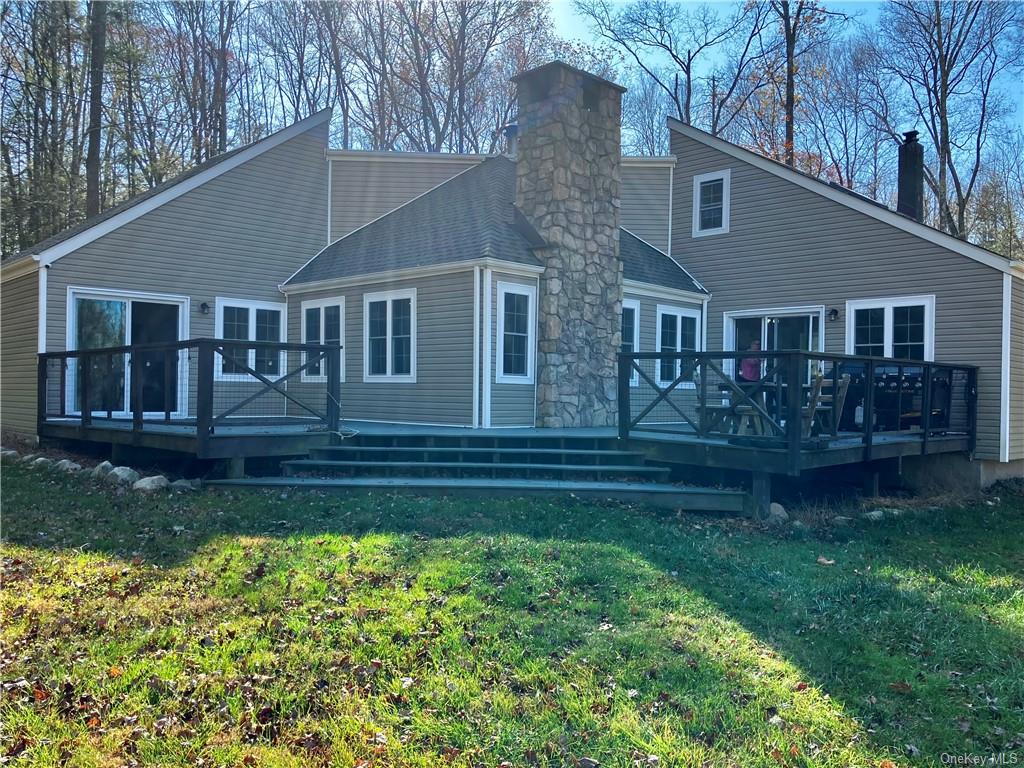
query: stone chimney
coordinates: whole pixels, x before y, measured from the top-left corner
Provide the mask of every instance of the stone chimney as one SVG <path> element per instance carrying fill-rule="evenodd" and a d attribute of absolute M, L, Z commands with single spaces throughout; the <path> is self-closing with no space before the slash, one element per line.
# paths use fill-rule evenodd
<path fill-rule="evenodd" d="M 920 222 L 924 215 L 924 149 L 918 138 L 918 131 L 909 131 L 904 133 L 904 139 L 898 150 L 898 174 L 897 211 Z"/>
<path fill-rule="evenodd" d="M 516 205 L 548 244 L 536 252 L 546 266 L 540 280 L 538 307 L 539 332 L 537 368 L 538 426 L 550 427 L 609 426 L 616 424 L 617 408 L 616 390 L 623 280 L 619 248 L 621 121 L 623 87 L 556 61 L 518 75 L 518 136 Z"/>

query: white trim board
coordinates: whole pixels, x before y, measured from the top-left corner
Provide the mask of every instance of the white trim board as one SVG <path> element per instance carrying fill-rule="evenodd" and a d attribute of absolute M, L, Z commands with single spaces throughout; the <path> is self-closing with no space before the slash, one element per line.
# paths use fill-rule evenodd
<path fill-rule="evenodd" d="M 42 265 L 47 265 L 99 238 L 114 231 L 147 213 L 255 158 L 275 147 L 331 119 L 331 109 L 325 109 L 278 132 L 240 151 L 235 155 L 205 170 L 179 182 L 171 182 L 168 188 L 73 236 L 43 251 L 36 256 Z"/>
<path fill-rule="evenodd" d="M 483 394 L 482 425 L 485 429 L 491 426 L 492 383 L 493 374 L 492 369 L 492 307 L 493 273 L 489 267 L 484 267 L 483 272 Z"/>
<path fill-rule="evenodd" d="M 1010 273 L 1013 269 L 1008 260 L 984 249 L 935 229 L 883 207 L 875 203 L 832 188 L 826 183 L 707 133 L 669 117 L 668 127 L 689 138 L 833 201 L 930 242 L 984 264 L 1005 273 Z"/>
<path fill-rule="evenodd" d="M 481 329 L 481 271 L 479 267 L 474 267 L 473 272 L 473 352 L 472 363 L 473 367 L 472 384 L 473 388 L 472 405 L 473 410 L 472 419 L 472 428 L 478 428 L 480 423 L 480 379 L 481 373 L 480 369 L 481 359 L 480 349 Z"/>
<path fill-rule="evenodd" d="M 452 262 L 446 262 L 442 264 L 383 271 L 342 278 L 336 278 L 291 286 L 282 284 L 279 289 L 287 295 L 311 292 L 334 288 L 342 288 L 379 283 L 387 283 L 410 279 L 462 272 L 481 267 L 492 269 L 503 273 L 522 276 L 535 276 L 544 272 L 544 267 L 489 258 Z"/>
<path fill-rule="evenodd" d="M 1012 279 L 1010 274 L 1004 274 L 1002 288 L 1001 359 L 1000 394 L 1000 424 L 999 457 L 1000 462 L 1010 462 L 1010 389 L 1011 355 Z"/>
<path fill-rule="evenodd" d="M 29 274 L 40 268 L 38 256 L 32 256 L 13 261 L 10 265 L 5 263 L 0 266 L 0 283 L 4 283 Z"/>
<path fill-rule="evenodd" d="M 711 297 L 709 294 L 703 294 L 677 289 L 672 289 L 632 280 L 623 280 L 623 292 L 656 299 L 664 299 L 672 301 L 689 301 L 697 304 L 709 301 Z"/>

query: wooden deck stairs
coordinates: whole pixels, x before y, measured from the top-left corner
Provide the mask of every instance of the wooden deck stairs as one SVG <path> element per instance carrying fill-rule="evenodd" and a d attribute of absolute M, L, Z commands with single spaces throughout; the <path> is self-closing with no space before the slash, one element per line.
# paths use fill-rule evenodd
<path fill-rule="evenodd" d="M 208 484 L 220 487 L 291 487 L 325 490 L 403 492 L 419 495 L 504 496 L 571 496 L 648 504 L 664 508 L 740 514 L 750 511 L 749 495 L 739 491 L 679 486 L 669 483 L 669 468 L 650 464 L 643 452 L 622 450 L 615 437 L 516 434 L 512 431 L 502 435 L 473 433 L 361 434 L 335 445 L 314 448 L 306 458 L 283 461 L 281 476 L 214 480 Z"/>

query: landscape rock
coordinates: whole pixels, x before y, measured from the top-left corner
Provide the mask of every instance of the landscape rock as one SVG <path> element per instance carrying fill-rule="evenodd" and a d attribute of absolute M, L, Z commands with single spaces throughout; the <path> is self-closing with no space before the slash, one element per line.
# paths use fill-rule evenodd
<path fill-rule="evenodd" d="M 156 475 L 137 480 L 132 486 L 133 490 L 143 492 L 153 492 L 166 489 L 170 484 L 167 478 L 162 475 Z"/>
<path fill-rule="evenodd" d="M 846 516 L 839 515 L 832 518 L 832 522 L 833 526 L 838 527 L 847 527 L 851 526 L 854 522 L 853 518 Z"/>
<path fill-rule="evenodd" d="M 119 466 L 111 470 L 104 478 L 109 482 L 119 485 L 132 485 L 140 479 L 139 473 L 129 467 Z"/>
<path fill-rule="evenodd" d="M 114 469 L 114 465 L 108 461 L 103 461 L 92 470 L 92 476 L 96 478 L 104 478 Z"/>
<path fill-rule="evenodd" d="M 10 449 L 4 449 L 0 451 L 0 458 L 4 459 L 13 460 L 17 460 L 19 456 L 18 452 Z"/>
<path fill-rule="evenodd" d="M 40 457 L 32 460 L 31 466 L 36 467 L 48 467 L 54 464 L 53 460 L 45 457 Z"/>
<path fill-rule="evenodd" d="M 193 479 L 177 479 L 169 484 L 170 489 L 176 491 L 194 491 L 199 489 L 201 480 Z"/>
<path fill-rule="evenodd" d="M 766 519 L 767 524 L 774 527 L 782 525 L 790 519 L 785 509 L 781 504 L 774 502 L 770 504 L 768 515 Z"/>
<path fill-rule="evenodd" d="M 56 463 L 55 468 L 65 472 L 76 472 L 82 469 L 81 465 L 68 459 L 62 459 Z"/>
<path fill-rule="evenodd" d="M 865 513 L 864 518 L 867 520 L 874 522 L 879 522 L 885 519 L 885 511 L 881 509 L 876 509 Z"/>
<path fill-rule="evenodd" d="M 21 458 L 22 463 L 31 464 L 39 456 L 36 454 L 27 454 Z"/>

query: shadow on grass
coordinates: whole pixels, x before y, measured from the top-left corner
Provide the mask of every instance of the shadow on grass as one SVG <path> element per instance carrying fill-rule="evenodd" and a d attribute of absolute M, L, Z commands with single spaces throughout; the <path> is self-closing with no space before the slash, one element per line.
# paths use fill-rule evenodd
<path fill-rule="evenodd" d="M 125 561 L 138 554 L 162 568 L 175 568 L 210 557 L 218 541 L 238 536 L 302 543 L 328 534 L 357 540 L 377 533 L 391 537 L 388 569 L 409 579 L 428 569 L 426 558 L 449 558 L 475 577 L 474 593 L 482 602 L 464 606 L 465 629 L 485 627 L 502 653 L 531 661 L 497 677 L 514 690 L 542 690 L 566 659 L 595 659 L 590 667 L 573 667 L 574 675 L 616 680 L 604 703 L 582 697 L 574 716 L 576 730 L 600 729 L 600 710 L 635 689 L 648 713 L 661 711 L 700 749 L 724 750 L 725 754 L 787 746 L 763 725 L 784 702 L 810 742 L 857 741 L 854 717 L 879 749 L 920 750 L 922 762 L 936 762 L 941 751 L 1000 752 L 1024 730 L 1024 601 L 1022 597 L 1024 501 L 1015 497 L 1006 506 L 1017 511 L 973 509 L 863 530 L 850 542 L 774 537 L 734 522 L 722 524 L 698 518 L 671 519 L 622 507 L 571 502 L 408 499 L 386 496 L 343 497 L 310 493 L 215 493 L 147 498 L 118 494 L 93 481 L 14 467 L 4 477 L 4 539 L 23 547 L 59 551 L 82 549 Z M 831 696 L 834 721 L 831 731 L 807 718 L 788 692 L 801 679 Z M 491 618 L 496 603 L 518 620 L 506 623 Z M 440 690 L 438 707 L 448 699 L 456 714 L 466 707 Z M 329 638 L 336 648 L 359 640 L 345 634 Z M 236 583 L 224 598 L 246 597 L 247 587 Z M 818 565 L 818 554 L 837 562 Z"/>

